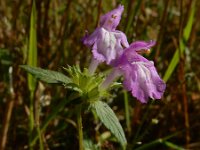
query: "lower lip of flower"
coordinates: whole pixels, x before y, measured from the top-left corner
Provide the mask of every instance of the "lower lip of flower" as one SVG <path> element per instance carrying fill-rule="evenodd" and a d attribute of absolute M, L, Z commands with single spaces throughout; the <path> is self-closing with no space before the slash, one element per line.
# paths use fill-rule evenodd
<path fill-rule="evenodd" d="M 143 62 L 132 62 L 132 65 L 137 65 L 138 72 L 140 76 L 140 79 L 145 81 L 150 82 L 151 81 L 150 76 L 151 78 L 151 74 L 147 67 L 144 65 L 147 63 Z"/>

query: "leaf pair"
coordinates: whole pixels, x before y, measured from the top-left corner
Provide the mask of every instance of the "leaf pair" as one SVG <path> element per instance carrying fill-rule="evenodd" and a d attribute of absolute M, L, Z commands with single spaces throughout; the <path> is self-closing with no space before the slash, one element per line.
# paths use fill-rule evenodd
<path fill-rule="evenodd" d="M 65 87 L 73 89 L 81 95 L 81 99 L 87 103 L 89 108 L 92 108 L 96 113 L 102 122 L 115 136 L 123 147 L 125 147 L 126 143 L 127 143 L 124 132 L 116 116 L 111 108 L 105 103 L 101 101 L 100 102 L 101 97 L 105 96 L 105 92 L 99 91 L 98 87 L 100 83 L 101 83 L 103 79 L 101 75 L 96 75 L 90 76 L 85 69 L 82 73 L 78 67 L 69 67 L 64 69 L 69 73 L 70 77 L 68 77 L 65 75 L 59 72 L 48 70 L 43 69 L 35 67 L 31 67 L 26 65 L 22 65 L 21 67 L 28 72 L 38 79 L 47 83 L 55 84 L 55 83 L 64 85 Z M 50 120 L 48 119 L 44 125 L 45 128 L 50 121 Z M 52 115 L 54 116 L 49 119 L 53 119 L 57 115 Z M 55 113 L 53 114 L 57 114 L 57 112 Z"/>

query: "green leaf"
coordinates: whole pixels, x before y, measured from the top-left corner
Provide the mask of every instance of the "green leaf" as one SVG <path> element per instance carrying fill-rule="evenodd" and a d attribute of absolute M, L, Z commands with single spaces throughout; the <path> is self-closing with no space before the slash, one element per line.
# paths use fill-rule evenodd
<path fill-rule="evenodd" d="M 37 33 L 36 29 L 37 29 L 36 23 L 37 25 L 36 18 L 36 8 L 35 1 L 33 1 L 32 9 L 31 14 L 30 28 L 29 37 L 29 47 L 28 56 L 28 60 L 27 64 L 30 66 L 36 67 L 37 65 Z M 28 75 L 28 86 L 30 91 L 34 91 L 36 84 L 36 80 L 30 75 Z"/>
<path fill-rule="evenodd" d="M 59 72 L 48 70 L 42 69 L 37 67 L 33 67 L 25 65 L 21 65 L 22 68 L 31 74 L 35 77 L 47 83 L 61 83 L 66 84 L 71 83 L 71 79 L 66 76 L 63 74 Z"/>
<path fill-rule="evenodd" d="M 95 111 L 102 122 L 115 136 L 119 142 L 120 142 L 123 147 L 125 147 L 127 143 L 125 135 L 121 125 L 120 124 L 118 119 L 111 108 L 105 103 L 101 101 L 95 101 L 95 102 L 91 104 L 91 106 Z"/>

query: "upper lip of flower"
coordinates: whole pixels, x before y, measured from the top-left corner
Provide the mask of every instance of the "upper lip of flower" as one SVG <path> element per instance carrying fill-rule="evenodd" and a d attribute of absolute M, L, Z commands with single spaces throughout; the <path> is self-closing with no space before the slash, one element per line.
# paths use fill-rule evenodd
<path fill-rule="evenodd" d="M 134 42 L 130 45 L 130 48 L 136 51 L 144 50 L 148 50 L 149 49 L 156 44 L 156 42 L 152 40 L 151 40 L 147 42 L 142 41 L 138 41 Z"/>
<path fill-rule="evenodd" d="M 115 30 L 119 23 L 121 18 L 122 13 L 124 9 L 123 5 L 119 5 L 118 7 L 111 11 L 101 16 L 100 21 L 100 26 L 103 27 L 108 30 Z"/>

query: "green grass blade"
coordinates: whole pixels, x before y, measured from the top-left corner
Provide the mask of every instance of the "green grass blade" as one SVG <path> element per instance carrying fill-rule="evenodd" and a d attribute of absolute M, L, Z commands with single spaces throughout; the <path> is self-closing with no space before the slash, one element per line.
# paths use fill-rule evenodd
<path fill-rule="evenodd" d="M 32 9 L 31 14 L 30 30 L 29 37 L 29 45 L 28 56 L 28 60 L 27 64 L 30 66 L 36 67 L 37 65 L 37 38 L 36 27 L 37 29 L 36 24 L 36 10 L 35 1 L 33 1 Z M 28 86 L 30 91 L 34 91 L 36 85 L 36 81 L 34 77 L 30 74 L 28 74 Z"/>
<path fill-rule="evenodd" d="M 37 41 L 36 20 L 36 8 L 35 1 L 33 0 L 32 5 L 31 15 L 30 26 L 29 38 L 28 53 L 28 60 L 27 64 L 30 66 L 36 67 L 37 65 Z M 35 124 L 34 126 L 34 93 L 36 85 L 36 79 L 30 74 L 28 74 L 28 87 L 30 91 L 30 102 L 29 111 L 30 109 L 29 122 L 30 126 L 29 131 L 29 145 L 31 150 L 33 149 L 33 146 L 30 145 Z M 44 147 L 41 145 L 40 143 L 41 147 Z"/>
<path fill-rule="evenodd" d="M 184 28 L 183 35 L 184 40 L 188 40 L 191 32 L 194 20 L 196 7 L 195 8 L 196 4 L 196 0 L 193 0 L 192 5 L 191 11 L 189 15 L 188 21 L 186 27 Z"/>
<path fill-rule="evenodd" d="M 179 130 L 178 132 L 176 132 L 163 138 L 160 138 L 152 141 L 148 143 L 146 143 L 137 148 L 134 149 L 137 150 L 147 150 L 153 147 L 154 146 L 161 144 L 164 144 L 162 143 L 172 138 L 173 137 L 174 137 L 181 133 Z"/>
<path fill-rule="evenodd" d="M 194 0 L 192 3 L 192 8 L 189 10 L 191 10 L 189 16 L 188 21 L 183 31 L 183 35 L 182 39 L 180 39 L 180 53 L 179 50 L 179 49 L 176 49 L 175 53 L 169 65 L 169 67 L 168 67 L 166 72 L 165 73 L 164 78 L 163 78 L 166 83 L 171 76 L 180 59 L 179 53 L 183 54 L 182 53 L 184 52 L 185 48 L 185 44 L 188 40 L 189 39 L 192 28 L 193 22 L 194 24 L 195 8 L 195 3 L 196 1 Z"/>
<path fill-rule="evenodd" d="M 168 141 L 164 141 L 163 144 L 171 149 L 176 150 L 183 150 L 185 149 L 173 143 Z"/>

